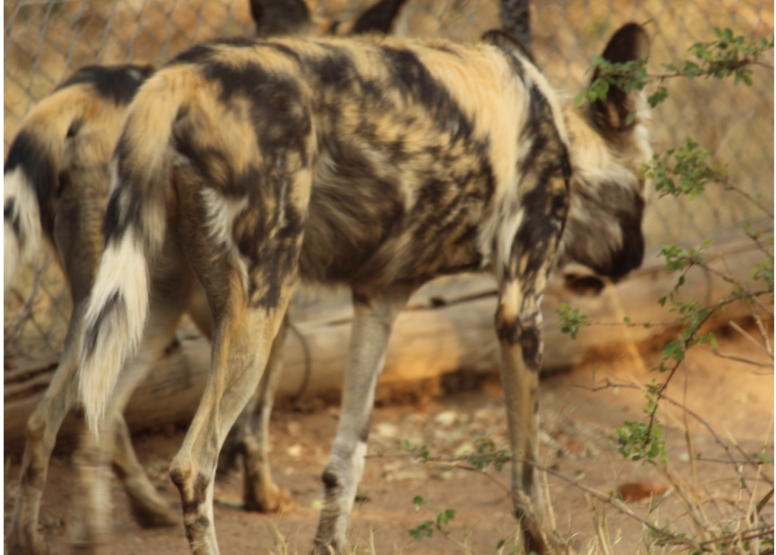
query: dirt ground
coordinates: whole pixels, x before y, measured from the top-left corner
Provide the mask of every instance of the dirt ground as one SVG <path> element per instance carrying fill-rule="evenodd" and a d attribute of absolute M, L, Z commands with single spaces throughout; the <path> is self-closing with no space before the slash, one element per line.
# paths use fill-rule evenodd
<path fill-rule="evenodd" d="M 432 456 L 449 457 L 472 451 L 478 438 L 488 436 L 501 447 L 507 447 L 499 381 L 490 379 L 476 387 L 417 405 L 382 405 L 374 410 L 366 467 L 353 520 L 351 540 L 358 553 L 368 552 L 371 543 L 377 554 L 425 554 L 466 553 L 463 543 L 475 554 L 496 554 L 499 541 L 506 540 L 505 554 L 512 548 L 515 529 L 508 493 L 509 470 L 488 471 L 494 479 L 467 470 L 414 461 L 397 448 L 403 439 L 415 445 L 426 445 Z M 659 377 L 646 372 L 660 357 L 657 345 L 543 379 L 541 390 L 541 455 L 543 464 L 577 483 L 610 494 L 621 484 L 636 482 L 656 495 L 652 503 L 666 498 L 650 519 L 662 523 L 672 520 L 692 534 L 685 504 L 662 469 L 625 460 L 618 452 L 612 430 L 627 420 L 643 419 L 644 395 L 640 391 L 610 388 L 595 392 L 585 389 L 607 377 L 618 382 L 646 382 Z M 277 483 L 292 490 L 296 503 L 295 511 L 280 515 L 251 514 L 240 510 L 241 476 L 236 472 L 216 485 L 215 524 L 222 553 L 309 553 L 321 502 L 320 476 L 336 429 L 338 413 L 336 406 L 321 406 L 312 412 L 282 406 L 276 411 L 272 424 L 273 466 Z M 765 444 L 767 453 L 773 455 L 774 379 L 772 369 L 752 367 L 699 349 L 690 356 L 670 386 L 667 394 L 703 417 L 728 444 L 734 437 L 745 454 L 757 453 Z M 689 428 L 695 455 L 705 460 L 695 462 L 700 494 L 711 515 L 739 502 L 736 474 L 726 457 L 704 426 L 690 418 Z M 126 498 L 114 480 L 115 554 L 120 555 L 188 553 L 183 527 L 143 530 L 131 518 Z M 46 538 L 55 553 L 67 553 L 68 511 L 75 494 L 70 456 L 60 453 L 53 457 L 41 509 L 41 522 Z M 579 548 L 594 540 L 593 514 L 582 490 L 569 482 L 550 475 L 547 480 L 557 529 Z M 139 457 L 165 497 L 177 506 L 178 494 L 167 475 L 168 465 L 183 439 L 184 430 L 174 429 L 137 434 L 135 444 Z M 691 466 L 681 410 L 669 409 L 665 414 L 670 473 L 691 483 Z M 606 505 L 606 522 L 615 553 L 629 554 L 643 551 L 641 525 Z M 447 508 L 456 510 L 448 538 L 436 530 L 431 538 L 412 539 L 408 532 Z M 756 357 L 753 345 L 732 331 L 719 344 L 723 352 Z M 18 463 L 6 463 L 5 514 L 7 524 L 17 485 Z M 773 486 L 754 479 L 754 470 L 745 473 L 758 501 Z M 652 501 L 647 498 L 627 502 L 628 508 L 645 517 Z M 412 500 L 418 494 L 430 503 L 416 512 Z M 772 481 L 773 465 L 765 470 Z M 772 509 L 764 510 L 772 521 Z"/>

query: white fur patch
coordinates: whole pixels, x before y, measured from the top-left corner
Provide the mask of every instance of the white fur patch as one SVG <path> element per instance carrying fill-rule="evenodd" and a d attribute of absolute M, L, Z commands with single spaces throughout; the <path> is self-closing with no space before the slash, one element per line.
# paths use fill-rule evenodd
<path fill-rule="evenodd" d="M 128 357 L 135 352 L 141 339 L 147 313 L 149 298 L 149 282 L 147 262 L 141 246 L 132 230 L 127 230 L 118 244 L 111 244 L 105 249 L 96 282 L 93 288 L 85 318 L 83 338 L 88 341 L 97 334 L 97 340 L 91 353 L 84 352 L 87 345 L 82 345 L 80 372 L 80 394 L 85 410 L 87 422 L 92 430 L 98 431 L 102 424 L 122 367 Z"/>
<path fill-rule="evenodd" d="M 40 210 L 33 186 L 28 179 L 20 166 L 11 172 L 4 175 L 4 204 L 13 199 L 22 237 L 17 236 L 11 222 L 7 218 L 5 222 L 4 257 L 4 285 L 6 292 L 20 266 L 24 262 L 30 262 L 40 250 L 42 234 L 40 220 Z"/>
<path fill-rule="evenodd" d="M 509 262 L 512 249 L 516 236 L 524 217 L 524 208 L 517 206 L 519 202 L 516 196 L 508 200 L 516 206 L 508 206 L 502 205 L 502 211 L 510 213 L 502 213 L 499 222 L 499 226 L 496 244 L 497 248 L 497 255 L 495 271 L 497 279 L 500 283 L 504 278 L 503 273 L 504 265 Z"/>
<path fill-rule="evenodd" d="M 231 200 L 224 197 L 214 189 L 204 188 L 201 192 L 201 197 L 205 204 L 207 215 L 207 220 L 206 224 L 211 238 L 219 244 L 224 246 L 236 263 L 241 272 L 242 282 L 247 291 L 248 285 L 248 271 L 246 263 L 239 254 L 232 237 L 232 231 L 235 220 L 248 206 L 248 197 L 243 197 L 238 200 Z"/>
<path fill-rule="evenodd" d="M 348 532 L 350 517 L 355 500 L 357 488 L 363 474 L 365 463 L 365 457 L 367 453 L 367 443 L 359 441 L 354 449 L 349 466 L 352 470 L 352 474 L 348 478 L 347 482 L 342 489 L 337 503 L 340 507 L 339 515 L 335 524 L 334 531 L 334 537 L 341 546 L 347 545 Z"/>
<path fill-rule="evenodd" d="M 18 239 L 10 223 L 6 220 L 4 230 L 4 289 L 7 293 L 20 264 L 20 248 Z"/>

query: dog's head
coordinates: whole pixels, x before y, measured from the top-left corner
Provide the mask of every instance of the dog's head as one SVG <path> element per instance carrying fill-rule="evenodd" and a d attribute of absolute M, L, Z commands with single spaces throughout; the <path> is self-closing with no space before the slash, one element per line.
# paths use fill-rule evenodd
<path fill-rule="evenodd" d="M 591 102 L 587 100 L 579 107 L 567 105 L 564 109 L 570 144 L 570 156 L 573 173 L 569 211 L 557 261 L 559 268 L 571 261 L 587 266 L 600 275 L 618 279 L 642 264 L 644 253 L 642 222 L 645 205 L 645 181 L 640 176 L 640 167 L 651 158 L 652 153 L 645 124 L 650 115 L 644 93 L 634 90 L 627 92 L 618 86 L 611 86 L 605 97 Z M 628 23 L 615 32 L 601 56 L 611 63 L 623 63 L 644 59 L 649 55 L 649 39 L 643 28 L 636 23 Z M 592 78 L 597 80 L 599 73 L 597 69 Z"/>

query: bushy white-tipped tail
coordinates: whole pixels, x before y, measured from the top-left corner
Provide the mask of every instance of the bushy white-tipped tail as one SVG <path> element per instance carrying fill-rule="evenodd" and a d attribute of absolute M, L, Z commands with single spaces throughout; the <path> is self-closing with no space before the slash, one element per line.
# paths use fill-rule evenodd
<path fill-rule="evenodd" d="M 4 288 L 7 292 L 22 263 L 31 262 L 40 249 L 42 233 L 40 218 L 40 211 L 34 188 L 20 165 L 4 174 Z"/>
<path fill-rule="evenodd" d="M 136 351 L 141 339 L 148 309 L 149 289 L 148 266 L 141 242 L 130 229 L 116 243 L 109 243 L 104 252 L 96 282 L 93 288 L 84 321 L 84 329 L 80 368 L 80 393 L 87 422 L 92 430 L 99 433 L 106 415 L 106 410 L 118 381 L 122 365 Z"/>
<path fill-rule="evenodd" d="M 84 407 L 87 424 L 95 433 L 99 432 L 108 413 L 123 366 L 136 352 L 142 337 L 148 310 L 150 290 L 149 266 L 154 263 L 163 246 L 166 233 L 171 182 L 171 163 L 169 147 L 173 124 L 189 91 L 186 70 L 174 69 L 158 73 L 138 93 L 130 107 L 114 160 L 115 174 L 112 178 L 111 195 L 105 221 L 105 235 L 106 245 L 84 320 L 79 376 L 80 399 Z"/>

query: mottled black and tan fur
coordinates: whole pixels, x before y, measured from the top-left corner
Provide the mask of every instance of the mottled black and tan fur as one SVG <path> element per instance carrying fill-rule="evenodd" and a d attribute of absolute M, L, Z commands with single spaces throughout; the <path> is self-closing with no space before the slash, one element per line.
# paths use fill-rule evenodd
<path fill-rule="evenodd" d="M 352 288 L 355 318 L 339 428 L 323 477 L 325 496 L 315 546 L 322 553 L 346 547 L 349 518 L 363 466 L 373 397 L 394 320 L 412 292 L 432 277 L 469 270 L 489 270 L 496 276 L 500 293 L 495 325 L 503 353 L 503 378 L 512 450 L 521 461 L 513 467 L 513 489 L 536 498 L 532 472 L 535 454 L 538 375 L 542 346 L 540 305 L 548 273 L 557 259 L 580 261 L 608 275 L 621 276 L 641 263 L 643 191 L 636 169 L 648 157 L 642 96 L 613 93 L 600 104 L 574 109 L 564 103 L 516 42 L 496 31 L 476 45 L 375 38 L 252 41 L 204 44 L 181 54 L 145 84 L 132 104 L 115 156 L 115 187 L 106 218 L 106 248 L 87 314 L 81 363 L 80 390 L 91 429 L 99 433 L 132 368 L 121 364 L 136 350 L 155 290 L 150 272 L 163 260 L 185 260 L 193 275 L 181 275 L 180 282 L 196 278 L 203 284 L 214 319 L 212 369 L 203 399 L 181 449 L 171 465 L 171 475 L 181 494 L 187 537 L 195 554 L 218 553 L 213 523 L 213 479 L 220 445 L 260 380 L 297 280 L 345 284 Z M 616 33 L 605 55 L 638 58 L 649 53 L 646 33 L 633 23 Z M 631 124 L 616 116 L 632 111 L 638 114 Z"/>
<path fill-rule="evenodd" d="M 77 399 L 76 371 L 84 311 L 97 272 L 104 247 L 103 228 L 108 202 L 110 181 L 109 164 L 125 119 L 126 107 L 144 80 L 154 71 L 150 66 L 127 65 L 123 66 L 88 66 L 79 70 L 32 110 L 11 144 L 4 169 L 6 289 L 22 259 L 28 260 L 37 255 L 42 242 L 51 243 L 69 285 L 74 307 L 60 363 L 51 384 L 27 424 L 27 438 L 18 493 L 7 541 L 11 553 L 47 553 L 38 530 L 38 514 L 50 457 L 60 425 Z M 245 509 L 263 512 L 287 510 L 294 505 L 289 491 L 279 489 L 272 480 L 268 457 L 268 420 L 281 367 L 278 354 L 257 391 L 256 406 L 249 406 L 232 433 L 232 447 L 243 455 L 245 470 Z M 158 291 L 152 302 L 163 317 L 151 325 L 139 357 L 133 363 L 142 377 L 173 339 L 180 317 L 185 310 L 208 338 L 212 331 L 212 320 L 202 288 L 195 282 L 180 287 L 176 280 L 181 269 L 166 261 L 158 273 Z M 126 396 L 116 402 L 114 438 L 106 438 L 105 449 L 113 446 L 111 465 L 128 493 L 136 520 L 144 527 L 179 524 L 179 514 L 159 496 L 136 459 L 122 411 L 134 387 L 125 387 Z M 73 539 L 78 543 L 92 543 L 100 536 L 92 525 L 105 511 L 104 500 L 94 485 L 97 448 L 85 435 L 75 459 L 79 464 L 82 527 L 73 526 Z"/>
<path fill-rule="evenodd" d="M 150 66 L 129 65 L 123 66 L 88 66 L 77 71 L 29 113 L 12 142 L 4 168 L 5 270 L 6 291 L 22 261 L 34 259 L 44 241 L 53 245 L 72 294 L 74 309 L 59 367 L 45 396 L 28 422 L 27 441 L 22 464 L 21 483 L 6 541 L 11 553 L 40 554 L 48 552 L 38 529 L 38 513 L 49 461 L 59 427 L 71 407 L 78 402 L 76 374 L 85 303 L 91 291 L 104 247 L 103 228 L 110 186 L 109 164 L 125 119 L 126 108 L 144 80 L 154 71 Z M 108 495 L 103 487 L 109 461 L 129 495 L 135 516 L 143 526 L 178 524 L 180 515 L 159 497 L 136 459 L 121 412 L 133 390 L 172 339 L 182 312 L 187 312 L 207 337 L 212 332 L 212 321 L 204 292 L 195 280 L 178 281 L 183 260 L 172 257 L 157 264 L 151 272 L 155 287 L 151 303 L 155 317 L 150 319 L 140 353 L 131 360 L 135 381 L 122 383 L 123 396 L 114 400 L 112 423 L 114 434 L 105 434 L 99 444 L 84 436 L 77 456 L 83 505 L 78 512 L 83 522 L 71 527 L 73 539 L 84 550 L 98 550 L 109 541 Z M 276 342 L 278 346 L 253 400 L 232 430 L 229 448 L 243 455 L 245 509 L 266 512 L 290 509 L 294 505 L 289 491 L 275 486 L 269 466 L 268 423 L 280 370 L 281 331 Z M 314 27 L 308 7 L 301 1 L 250 0 L 258 35 L 312 32 Z M 388 28 L 404 0 L 383 0 L 356 21 L 357 32 L 379 32 Z"/>

